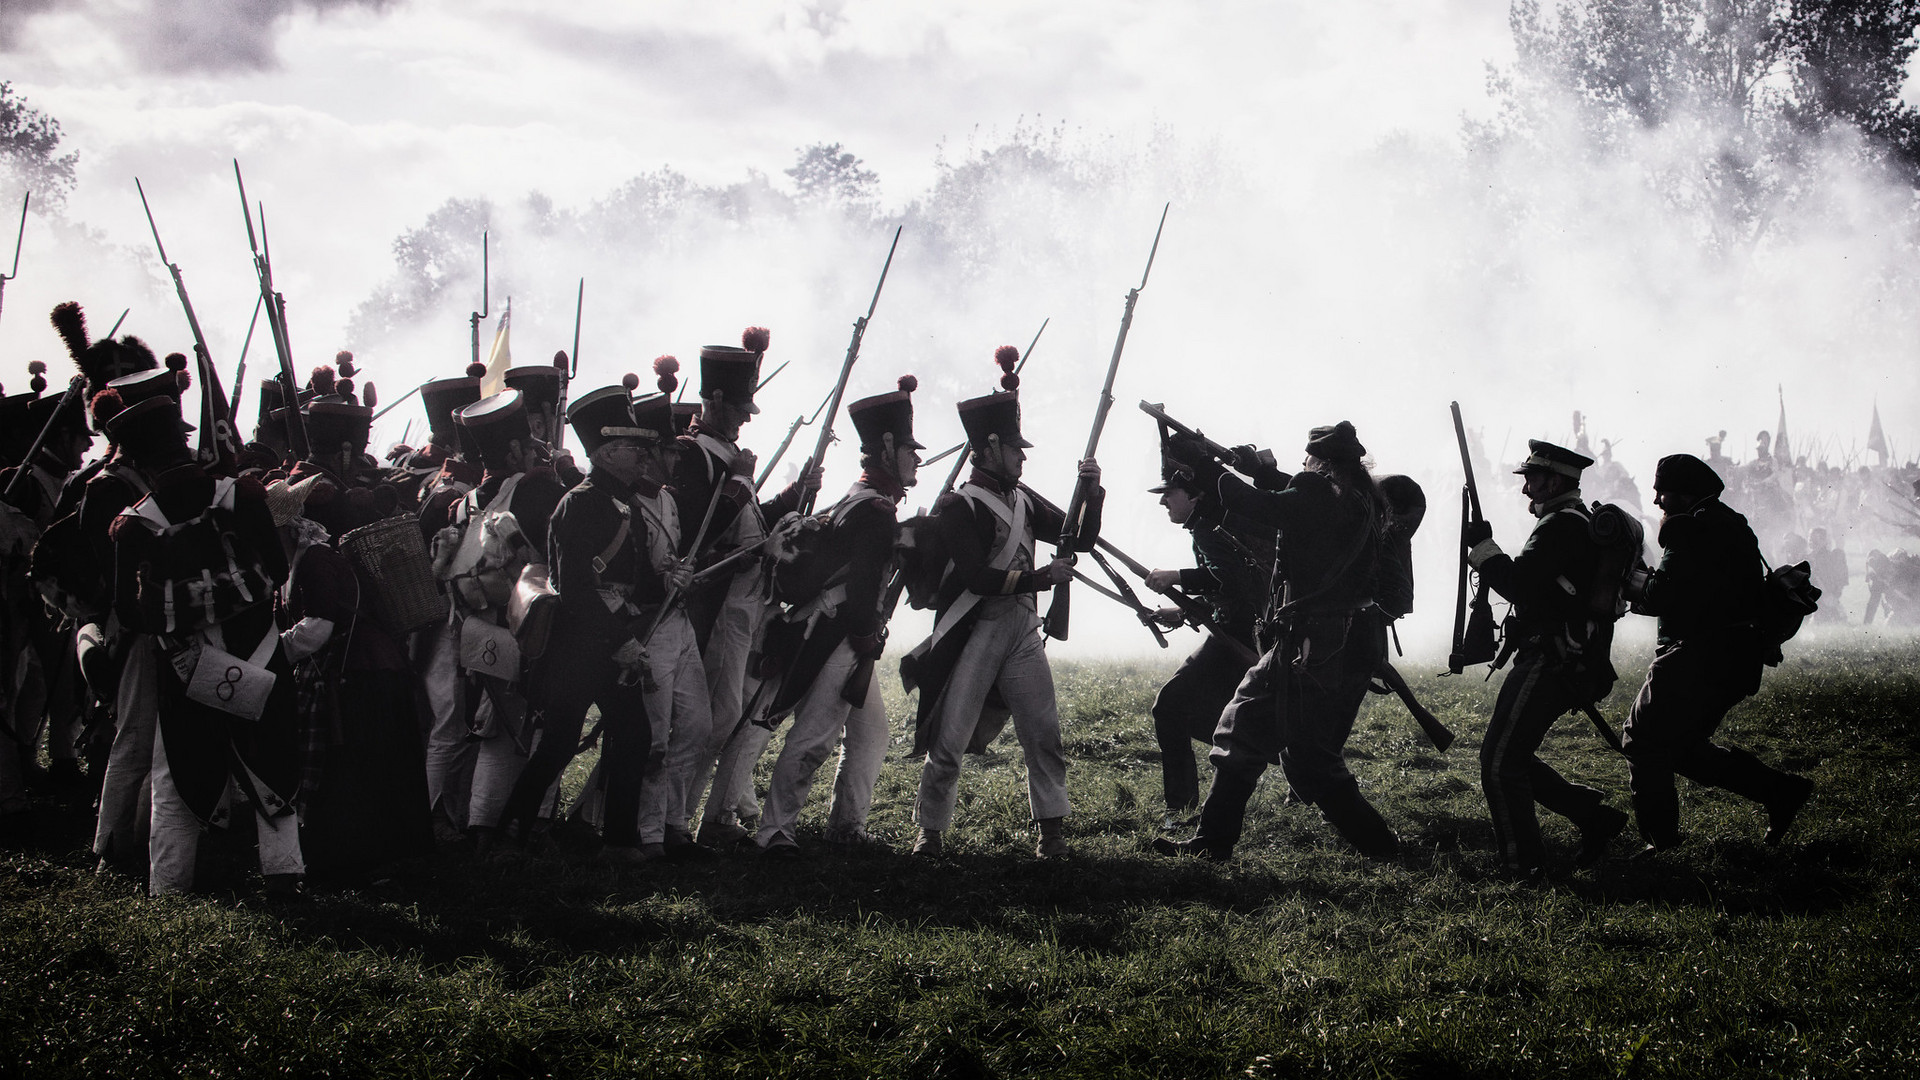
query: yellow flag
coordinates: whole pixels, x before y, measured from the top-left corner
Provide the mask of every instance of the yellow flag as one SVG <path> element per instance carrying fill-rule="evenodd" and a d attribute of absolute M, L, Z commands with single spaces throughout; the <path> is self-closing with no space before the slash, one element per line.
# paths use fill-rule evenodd
<path fill-rule="evenodd" d="M 486 365 L 486 372 L 482 378 L 480 390 L 483 398 L 505 390 L 504 375 L 511 366 L 509 343 L 511 304 L 510 297 L 499 321 L 496 333 Z"/>

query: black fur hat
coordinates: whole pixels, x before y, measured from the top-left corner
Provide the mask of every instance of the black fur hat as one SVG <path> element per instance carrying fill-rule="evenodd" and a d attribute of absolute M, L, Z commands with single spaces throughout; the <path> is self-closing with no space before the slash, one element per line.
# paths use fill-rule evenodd
<path fill-rule="evenodd" d="M 136 336 L 126 335 L 118 340 L 108 339 L 90 343 L 84 312 L 76 301 L 68 301 L 55 306 L 49 318 L 64 341 L 78 369 L 87 380 L 87 392 L 89 399 L 107 386 L 113 379 L 160 367 L 159 361 L 151 349 Z"/>

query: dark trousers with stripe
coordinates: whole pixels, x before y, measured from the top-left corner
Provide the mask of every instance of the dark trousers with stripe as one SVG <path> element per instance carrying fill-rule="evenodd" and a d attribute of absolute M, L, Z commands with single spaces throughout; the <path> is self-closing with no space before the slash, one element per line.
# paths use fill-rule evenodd
<path fill-rule="evenodd" d="M 1198 805 L 1200 792 L 1197 769 L 1191 743 L 1210 744 L 1223 710 L 1229 705 L 1249 667 L 1210 632 L 1199 648 L 1185 660 L 1159 692 L 1151 710 L 1156 738 L 1162 758 L 1163 788 L 1168 809 L 1180 812 Z"/>
<path fill-rule="evenodd" d="M 1571 782 L 1537 756 L 1548 729 L 1562 716 L 1592 699 L 1587 679 L 1567 672 L 1540 653 L 1522 652 L 1503 683 L 1480 750 L 1482 783 L 1492 819 L 1496 848 L 1506 868 L 1525 871 L 1545 864 L 1545 849 L 1535 808 L 1536 804 L 1585 827 L 1605 804 L 1601 791 Z"/>
<path fill-rule="evenodd" d="M 567 634 L 557 627 L 547 652 L 537 661 L 529 683 L 529 707 L 534 717 L 535 731 L 530 756 L 502 811 L 500 826 L 530 827 L 546 794 L 578 751 L 588 707 L 598 705 L 602 726 L 601 776 L 605 784 L 603 839 L 608 846 L 636 847 L 641 781 L 651 754 L 651 727 L 641 684 L 621 686 L 618 667 L 611 658 L 619 643 Z"/>
<path fill-rule="evenodd" d="M 1637 826 L 1647 842 L 1663 847 L 1679 843 L 1679 808 L 1674 776 L 1683 776 L 1699 784 L 1722 788 L 1765 804 L 1792 788 L 1795 776 L 1767 766 L 1748 751 L 1717 745 L 1710 740 L 1729 708 L 1758 689 L 1762 665 L 1756 648 L 1742 642 L 1718 649 L 1684 642 L 1663 647 L 1656 655 L 1627 721 L 1624 743 L 1630 762 L 1630 779 Z"/>

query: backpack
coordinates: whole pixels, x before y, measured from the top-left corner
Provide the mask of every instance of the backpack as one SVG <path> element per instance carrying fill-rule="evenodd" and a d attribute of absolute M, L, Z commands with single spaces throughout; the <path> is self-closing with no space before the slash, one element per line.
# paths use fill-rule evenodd
<path fill-rule="evenodd" d="M 1805 561 L 1776 568 L 1767 565 L 1763 555 L 1762 562 L 1767 567 L 1763 580 L 1761 605 L 1757 625 L 1761 637 L 1762 659 L 1767 666 L 1776 666 L 1783 661 L 1782 644 L 1796 635 L 1804 619 L 1816 611 L 1822 590 L 1812 584 L 1809 563 Z"/>
<path fill-rule="evenodd" d="M 1592 505 L 1588 522 L 1589 536 L 1599 550 L 1599 559 L 1588 600 L 1590 617 L 1612 623 L 1625 615 L 1629 607 L 1625 592 L 1628 577 L 1642 564 L 1645 542 L 1643 525 L 1635 515 L 1615 504 L 1595 501 Z"/>
<path fill-rule="evenodd" d="M 147 529 L 155 537 L 148 557 L 136 571 L 136 602 L 144 627 L 152 632 L 178 637 L 198 632 L 270 600 L 276 587 L 259 551 L 236 532 L 235 478 L 217 478 L 209 505 L 193 517 L 177 523 L 166 518 L 150 494 L 120 515 Z"/>

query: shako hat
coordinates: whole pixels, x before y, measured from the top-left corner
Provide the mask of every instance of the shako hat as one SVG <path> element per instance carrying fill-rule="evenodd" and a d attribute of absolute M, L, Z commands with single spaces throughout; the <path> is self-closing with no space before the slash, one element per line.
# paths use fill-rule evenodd
<path fill-rule="evenodd" d="M 115 445 L 136 459 L 159 457 L 165 450 L 184 451 L 187 443 L 179 402 L 165 394 L 150 397 L 116 412 L 105 422 L 106 434 Z"/>
<path fill-rule="evenodd" d="M 167 368 L 156 368 L 115 378 L 106 385 L 119 395 L 123 406 L 130 406 L 151 396 L 168 395 L 179 401 L 184 393 L 182 382 L 175 371 Z"/>
<path fill-rule="evenodd" d="M 484 464 L 491 466 L 503 465 L 511 442 L 517 438 L 524 446 L 532 439 L 524 395 L 517 389 L 506 389 L 462 408 L 454 414 L 455 419 Z"/>
<path fill-rule="evenodd" d="M 369 440 L 373 409 L 341 400 L 322 400 L 310 401 L 302 410 L 311 451 L 314 455 L 329 456 L 338 453 L 350 453 L 356 456 L 365 452 Z"/>
<path fill-rule="evenodd" d="M 703 346 L 700 351 L 701 371 L 701 397 L 710 399 L 717 397 L 729 404 L 744 408 L 750 413 L 757 414 L 760 410 L 753 399 L 759 383 L 759 373 L 764 353 L 770 343 L 770 331 L 762 327 L 748 327 L 742 332 L 742 347 L 719 345 Z"/>
<path fill-rule="evenodd" d="M 1523 474 L 1530 470 L 1540 469 L 1578 480 L 1583 470 L 1595 463 L 1593 458 L 1558 445 L 1540 440 L 1529 439 L 1529 456 L 1513 472 L 1517 474 Z"/>
<path fill-rule="evenodd" d="M 880 452 L 884 446 L 883 435 L 893 433 L 896 448 L 905 447 L 924 449 L 924 445 L 915 440 L 913 432 L 913 409 L 911 396 L 918 386 L 917 378 L 910 374 L 899 377 L 895 391 L 864 398 L 847 405 L 847 413 L 859 436 L 859 447 L 862 452 Z"/>
<path fill-rule="evenodd" d="M 1178 489 L 1197 495 L 1201 491 L 1192 468 L 1181 461 L 1172 451 L 1173 440 L 1180 438 L 1162 424 L 1160 430 L 1161 461 L 1160 466 L 1160 484 L 1147 489 L 1149 493 L 1161 494 L 1171 489 Z"/>
<path fill-rule="evenodd" d="M 429 380 L 421 386 L 419 392 L 427 418 L 431 440 L 450 449 L 457 445 L 459 436 L 454 416 L 456 412 L 481 400 L 480 379 L 471 375 Z"/>
<path fill-rule="evenodd" d="M 1017 346 L 1005 345 L 995 350 L 994 359 L 1003 371 L 1000 380 L 1002 389 L 991 394 L 961 401 L 956 406 L 970 445 L 985 449 L 990 435 L 998 435 L 1003 444 L 1027 448 L 1033 445 L 1021 437 L 1019 401 L 1017 391 L 1020 379 L 1014 370 L 1020 358 Z"/>
<path fill-rule="evenodd" d="M 532 410 L 552 409 L 557 407 L 560 394 L 565 381 L 565 370 L 553 364 L 540 365 L 527 365 L 510 368 L 504 372 L 503 381 L 506 387 L 518 390 L 523 394 L 526 407 Z"/>
<path fill-rule="evenodd" d="M 567 421 L 580 441 L 585 454 L 590 457 L 605 445 L 618 440 L 652 443 L 657 442 L 664 434 L 659 430 L 644 431 L 636 425 L 632 410 L 631 388 L 638 383 L 637 377 L 629 376 L 631 383 L 603 387 L 571 400 L 567 410 Z"/>

